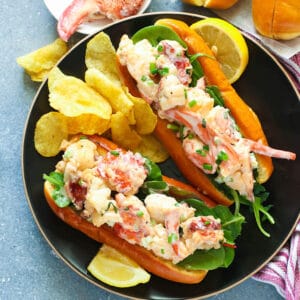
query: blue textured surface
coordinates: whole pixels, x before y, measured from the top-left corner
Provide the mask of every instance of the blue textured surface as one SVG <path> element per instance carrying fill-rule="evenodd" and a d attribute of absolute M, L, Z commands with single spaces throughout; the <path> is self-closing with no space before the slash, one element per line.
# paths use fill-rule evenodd
<path fill-rule="evenodd" d="M 2 3 L 0 23 L 1 54 L 1 74 L 0 78 L 1 92 L 0 110 L 1 114 L 0 123 L 0 179 L 1 198 L 0 221 L 0 299 L 124 299 L 96 287 L 75 273 L 56 256 L 40 233 L 32 216 L 25 197 L 22 182 L 21 159 L 22 137 L 26 117 L 39 84 L 33 83 L 16 63 L 16 58 L 51 42 L 57 37 L 56 30 L 56 21 L 50 14 L 41 0 L 24 1 L 16 0 Z M 230 290 L 211 298 L 216 300 L 227 299 L 282 299 L 277 293 L 274 287 L 249 279 Z M 174 0 L 166 1 L 154 0 L 147 11 L 181 10 L 209 14 L 209 11 L 201 10 Z M 71 41 L 75 42 L 83 36 L 76 34 Z"/>

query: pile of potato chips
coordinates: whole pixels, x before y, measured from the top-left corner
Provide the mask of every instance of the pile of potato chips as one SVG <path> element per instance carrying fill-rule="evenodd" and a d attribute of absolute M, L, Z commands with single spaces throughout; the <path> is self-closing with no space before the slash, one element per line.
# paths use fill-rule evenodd
<path fill-rule="evenodd" d="M 61 142 L 75 134 L 91 135 L 96 134 L 104 134 L 108 136 L 122 148 L 142 153 L 143 155 L 156 162 L 162 162 L 168 158 L 168 154 L 156 138 L 151 134 L 156 126 L 157 118 L 148 103 L 141 99 L 130 94 L 127 87 L 123 86 L 119 76 L 117 64 L 116 52 L 108 35 L 101 32 L 88 42 L 86 50 L 85 61 L 87 68 L 84 81 L 73 76 L 66 75 L 57 67 L 52 68 L 48 76 L 49 100 L 50 105 L 54 110 L 42 116 L 36 124 L 34 140 L 36 149 L 42 156 L 49 157 L 57 155 L 60 151 Z M 26 61 L 26 55 L 21 59 Z M 45 58 L 40 58 L 43 62 Z"/>

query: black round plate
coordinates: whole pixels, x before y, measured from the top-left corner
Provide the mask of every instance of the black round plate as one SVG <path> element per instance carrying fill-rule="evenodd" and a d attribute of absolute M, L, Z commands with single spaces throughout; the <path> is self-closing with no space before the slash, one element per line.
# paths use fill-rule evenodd
<path fill-rule="evenodd" d="M 271 238 L 264 237 L 258 230 L 251 214 L 246 210 L 242 210 L 247 219 L 242 235 L 237 242 L 236 258 L 230 268 L 210 271 L 204 281 L 197 285 L 184 285 L 171 282 L 152 276 L 150 283 L 126 289 L 113 288 L 102 283 L 93 278 L 87 271 L 87 265 L 99 249 L 99 244 L 66 225 L 53 214 L 44 199 L 42 174 L 52 171 L 59 157 L 51 158 L 41 157 L 35 150 L 33 141 L 35 124 L 41 115 L 51 110 L 48 103 L 48 89 L 46 80 L 41 86 L 35 98 L 29 114 L 24 133 L 23 148 L 23 174 L 25 190 L 34 219 L 46 240 L 61 258 L 75 271 L 86 279 L 100 287 L 123 296 L 145 299 L 173 299 L 204 298 L 233 287 L 253 274 L 275 255 L 278 250 L 287 240 L 296 224 L 299 215 L 300 173 L 300 164 L 299 159 L 295 161 L 274 160 L 275 171 L 271 178 L 265 186 L 270 193 L 269 201 L 273 206 L 271 211 L 276 221 L 276 225 L 270 226 L 266 225 L 266 230 L 271 233 Z M 251 38 L 245 36 L 249 50 L 250 60 L 246 70 L 242 76 L 234 86 L 243 99 L 251 106 L 258 115 L 262 123 L 270 144 L 274 147 L 300 153 L 300 111 L 299 95 L 283 69 L 272 55 Z M 180 19 L 190 24 L 203 18 L 202 16 L 182 13 L 151 13 L 124 20 L 104 28 L 116 47 L 122 34 L 126 33 L 130 35 L 145 26 L 153 24 L 157 19 L 168 17 Z M 85 70 L 85 54 L 86 44 L 94 36 L 89 36 L 76 45 L 59 63 L 59 68 L 66 74 L 73 75 L 83 79 Z M 170 160 L 161 167 L 167 169 L 168 175 L 181 176 Z"/>

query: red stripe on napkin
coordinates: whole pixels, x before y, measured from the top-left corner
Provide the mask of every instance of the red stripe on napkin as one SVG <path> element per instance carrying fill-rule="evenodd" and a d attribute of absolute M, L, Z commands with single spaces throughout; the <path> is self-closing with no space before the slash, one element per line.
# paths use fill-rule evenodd
<path fill-rule="evenodd" d="M 256 280 L 271 284 L 275 287 L 279 294 L 280 294 L 287 300 L 300 300 L 300 222 L 299 222 L 292 236 L 288 242 L 277 254 L 270 263 L 269 263 L 261 270 L 256 274 L 252 277 Z"/>

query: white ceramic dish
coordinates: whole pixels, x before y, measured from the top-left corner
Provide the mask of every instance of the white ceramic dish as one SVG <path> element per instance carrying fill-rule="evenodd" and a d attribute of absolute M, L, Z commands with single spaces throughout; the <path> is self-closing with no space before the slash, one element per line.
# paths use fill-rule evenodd
<path fill-rule="evenodd" d="M 113 21 L 103 16 L 97 16 L 92 21 L 88 21 L 83 23 L 78 27 L 76 31 L 83 34 L 92 34 L 98 31 L 103 27 L 111 23 L 113 23 Z M 60 16 L 65 9 L 72 1 L 73 0 L 44 0 L 44 2 L 46 6 L 52 15 L 58 20 Z M 138 13 L 138 14 L 142 14 L 149 6 L 151 2 L 151 0 L 145 0 L 144 3 Z"/>

